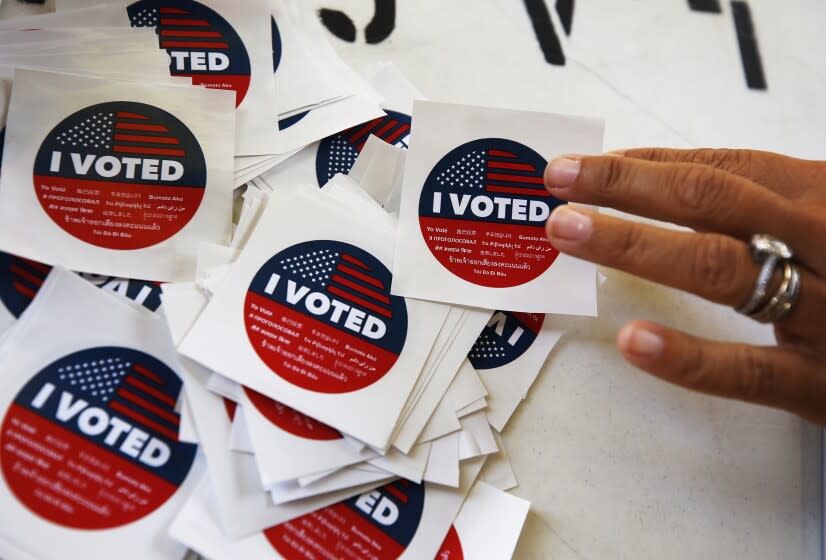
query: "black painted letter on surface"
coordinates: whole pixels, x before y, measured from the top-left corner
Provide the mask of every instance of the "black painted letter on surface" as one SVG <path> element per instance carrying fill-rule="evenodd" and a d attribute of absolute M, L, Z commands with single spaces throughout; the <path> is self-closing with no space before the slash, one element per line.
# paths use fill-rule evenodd
<path fill-rule="evenodd" d="M 744 1 L 732 0 L 731 6 L 742 62 L 746 77 L 747 84 L 750 89 L 767 90 L 767 85 L 750 9 L 749 5 Z"/>
<path fill-rule="evenodd" d="M 553 65 L 565 66 L 565 56 L 558 37 L 554 29 L 550 14 L 544 0 L 524 0 L 525 5 L 537 38 L 546 61 Z"/>

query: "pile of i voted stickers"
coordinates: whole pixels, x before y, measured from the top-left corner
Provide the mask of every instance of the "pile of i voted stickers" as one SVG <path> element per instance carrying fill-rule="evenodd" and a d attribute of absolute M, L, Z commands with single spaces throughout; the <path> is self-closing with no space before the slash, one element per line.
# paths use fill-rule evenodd
<path fill-rule="evenodd" d="M 558 253 L 545 239 L 544 223 L 558 201 L 543 188 L 547 156 L 601 151 L 602 123 L 587 119 L 428 102 L 392 63 L 350 68 L 330 46 L 314 11 L 300 0 L 144 0 L 98 4 L 93 0 L 58 0 L 55 14 L 0 21 L 0 453 L 0 558 L 77 558 L 179 559 L 190 550 L 213 559 L 506 559 L 512 556 L 530 505 L 506 491 L 518 485 L 500 435 L 564 331 L 566 315 L 596 315 L 596 267 Z"/>

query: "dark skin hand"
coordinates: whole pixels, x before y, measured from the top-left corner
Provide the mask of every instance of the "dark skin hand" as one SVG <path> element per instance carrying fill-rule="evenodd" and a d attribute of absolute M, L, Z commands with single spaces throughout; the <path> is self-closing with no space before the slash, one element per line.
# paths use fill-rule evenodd
<path fill-rule="evenodd" d="M 596 156 L 569 155 L 550 161 L 545 173 L 545 185 L 555 197 L 570 202 L 609 207 L 629 213 L 693 228 L 695 232 L 675 231 L 603 215 L 566 205 L 557 208 L 547 222 L 547 233 L 553 245 L 562 252 L 704 297 L 711 301 L 737 308 L 751 296 L 760 266 L 752 260 L 747 242 L 754 233 L 766 233 L 781 239 L 792 248 L 801 276 L 801 295 L 790 313 L 774 325 L 778 346 L 763 347 L 706 340 L 648 321 L 631 321 L 618 334 L 617 345 L 627 361 L 646 372 L 692 390 L 784 409 L 826 427 L 826 162 L 801 160 L 771 153 L 746 150 L 680 150 L 644 148 Z"/>

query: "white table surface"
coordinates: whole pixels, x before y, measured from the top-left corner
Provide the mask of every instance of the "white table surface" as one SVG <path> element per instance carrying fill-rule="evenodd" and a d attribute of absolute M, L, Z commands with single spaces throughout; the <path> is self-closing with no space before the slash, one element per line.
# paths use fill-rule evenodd
<path fill-rule="evenodd" d="M 823 457 L 820 431 L 783 412 L 683 392 L 626 366 L 612 344 L 617 330 L 627 320 L 644 317 L 714 338 L 770 343 L 771 332 L 719 306 L 607 270 L 608 281 L 600 292 L 600 319 L 559 319 L 571 330 L 553 354 L 529 398 L 504 434 L 520 485 L 514 492 L 534 503 L 515 557 L 522 559 L 688 558 L 821 559 Z M 316 6 L 345 9 L 360 31 L 355 45 L 333 40 L 344 57 L 356 63 L 391 59 L 432 99 L 605 117 L 607 122 L 606 149 L 640 145 L 755 147 L 826 160 L 826 33 L 826 4 L 818 0 L 750 0 L 769 87 L 766 93 L 747 90 L 727 1 L 722 15 L 696 14 L 681 0 L 581 0 L 576 3 L 572 37 L 560 36 L 568 60 L 565 67 L 549 66 L 542 58 L 530 22 L 520 0 L 399 0 L 396 31 L 380 45 L 364 45 L 362 30 L 373 14 L 370 0 L 315 0 Z M 38 9 L 3 0 L 0 17 Z"/>

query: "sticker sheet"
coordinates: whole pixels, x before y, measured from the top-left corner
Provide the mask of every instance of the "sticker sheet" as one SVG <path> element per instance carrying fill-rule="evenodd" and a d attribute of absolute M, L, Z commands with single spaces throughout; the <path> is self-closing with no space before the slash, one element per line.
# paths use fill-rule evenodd
<path fill-rule="evenodd" d="M 182 353 L 229 378 L 379 449 L 387 448 L 403 406 L 417 378 L 448 310 L 444 305 L 390 296 L 393 231 L 381 223 L 367 225 L 354 213 L 342 213 L 334 200 L 320 191 L 297 191 L 273 194 L 255 233 L 180 348 Z"/>
<path fill-rule="evenodd" d="M 543 314 L 496 311 L 468 354 L 468 359 L 477 372 L 488 391 L 488 421 L 496 430 L 501 432 L 517 407 L 522 401 L 541 370 L 550 352 L 563 334 L 559 321 Z"/>
<path fill-rule="evenodd" d="M 0 249 L 34 260 L 98 274 L 156 281 L 187 280 L 194 277 L 198 243 L 205 241 L 228 243 L 230 234 L 232 145 L 224 132 L 232 126 L 234 116 L 230 93 L 200 88 L 141 84 L 47 72 L 17 69 L 6 128 L 5 161 L 0 179 Z"/>
<path fill-rule="evenodd" d="M 166 529 L 191 490 L 202 469 L 194 445 L 178 441 L 179 416 L 175 409 L 182 387 L 180 365 L 162 317 L 96 287 L 63 268 L 52 270 L 35 302 L 28 308 L 0 348 L 5 371 L 0 382 L 0 521 L 0 539 L 40 557 L 110 558 L 114 547 L 122 558 L 180 558 L 185 549 L 167 536 Z M 28 535 L 39 535 L 38 539 L 19 540 Z"/>
<path fill-rule="evenodd" d="M 435 557 L 481 468 L 484 460 L 474 460 L 463 465 L 461 488 L 450 489 L 431 484 L 415 484 L 400 480 L 288 522 L 268 528 L 261 533 L 237 540 L 231 540 L 222 535 L 215 521 L 213 502 L 208 487 L 202 486 L 182 511 L 171 528 L 172 535 L 203 556 L 216 560 L 259 559 L 304 560 L 312 553 L 324 558 L 372 558 L 376 560 L 414 560 Z"/>
<path fill-rule="evenodd" d="M 435 558 L 439 560 L 507 560 L 511 559 L 518 541 L 530 507 L 530 502 L 499 490 L 481 481 L 477 481 L 469 495 Z"/>
<path fill-rule="evenodd" d="M 414 106 L 414 128 L 411 135 L 426 139 L 418 143 L 412 140 L 405 169 L 393 290 L 394 294 L 464 305 L 529 312 L 546 312 L 596 316 L 596 266 L 560 253 L 546 239 L 544 225 L 553 209 L 564 202 L 551 196 L 544 187 L 543 175 L 548 159 L 566 153 L 600 153 L 602 146 L 602 123 L 593 120 L 549 114 L 521 112 L 417 101 Z"/>

